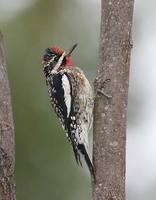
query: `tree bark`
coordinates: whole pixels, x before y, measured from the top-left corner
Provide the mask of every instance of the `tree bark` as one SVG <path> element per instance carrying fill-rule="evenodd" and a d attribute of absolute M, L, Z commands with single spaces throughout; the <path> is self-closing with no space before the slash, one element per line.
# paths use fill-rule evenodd
<path fill-rule="evenodd" d="M 14 130 L 12 113 L 11 102 L 10 92 L 9 83 L 7 75 L 7 71 L 6 66 L 4 55 L 4 51 L 2 35 L 0 32 L 0 200 L 15 200 L 15 192 L 14 171 L 15 155 L 14 140 Z"/>
<path fill-rule="evenodd" d="M 130 55 L 132 46 L 131 37 L 131 32 L 134 0 L 102 0 L 102 8 L 100 41 L 99 62 L 97 69 L 97 73 L 94 84 L 95 90 L 94 124 L 93 130 L 94 132 L 93 141 L 93 161 L 95 168 L 95 181 L 92 183 L 93 187 L 93 200 L 125 200 L 125 167 L 126 133 L 126 121 L 127 107 L 128 91 L 129 77 Z"/>

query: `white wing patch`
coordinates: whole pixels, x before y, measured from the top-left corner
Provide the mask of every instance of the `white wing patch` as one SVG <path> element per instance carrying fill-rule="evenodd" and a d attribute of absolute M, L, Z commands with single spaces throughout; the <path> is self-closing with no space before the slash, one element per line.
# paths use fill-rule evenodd
<path fill-rule="evenodd" d="M 70 84 L 68 79 L 66 75 L 64 74 L 62 77 L 62 85 L 64 92 L 64 96 L 65 102 L 67 109 L 67 116 L 68 118 L 70 113 L 71 107 L 71 93 Z"/>

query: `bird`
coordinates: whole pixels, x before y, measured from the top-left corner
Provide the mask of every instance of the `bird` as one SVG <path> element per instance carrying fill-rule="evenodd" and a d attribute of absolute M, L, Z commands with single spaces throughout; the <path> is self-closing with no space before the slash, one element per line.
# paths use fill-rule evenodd
<path fill-rule="evenodd" d="M 42 62 L 43 66 L 43 70 L 45 78 L 51 105 L 54 110 L 71 145 L 72 146 L 76 161 L 78 165 L 82 166 L 81 156 L 83 157 L 89 169 L 91 176 L 94 177 L 94 168 L 91 160 L 89 156 L 89 143 L 88 138 L 89 132 L 92 126 L 93 118 L 93 110 L 94 104 L 93 91 L 91 86 L 83 71 L 78 67 L 72 64 L 71 55 L 74 50 L 77 46 L 75 43 L 67 52 L 58 46 L 56 45 L 52 45 L 47 48 L 44 53 Z"/>

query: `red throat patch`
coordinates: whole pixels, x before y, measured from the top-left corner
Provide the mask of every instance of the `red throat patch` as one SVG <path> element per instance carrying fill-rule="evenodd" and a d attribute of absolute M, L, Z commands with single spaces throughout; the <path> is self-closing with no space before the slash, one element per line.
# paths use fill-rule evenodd
<path fill-rule="evenodd" d="M 71 57 L 70 56 L 66 56 L 66 62 L 65 66 L 72 66 L 71 59 Z"/>

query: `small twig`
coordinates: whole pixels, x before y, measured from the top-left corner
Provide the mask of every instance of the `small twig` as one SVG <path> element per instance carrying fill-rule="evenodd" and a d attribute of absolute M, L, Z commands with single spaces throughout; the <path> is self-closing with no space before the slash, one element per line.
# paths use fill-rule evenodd
<path fill-rule="evenodd" d="M 107 94 L 104 90 L 105 90 L 106 86 L 107 83 L 112 81 L 110 80 L 112 79 L 108 79 L 104 80 L 104 81 L 102 85 L 102 87 L 98 88 L 97 89 L 97 93 L 101 94 L 107 98 L 110 99 L 112 98 L 112 95 Z"/>

